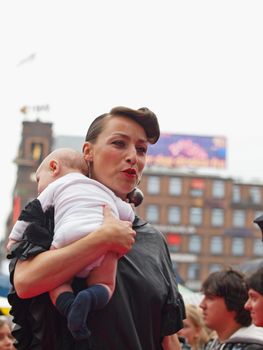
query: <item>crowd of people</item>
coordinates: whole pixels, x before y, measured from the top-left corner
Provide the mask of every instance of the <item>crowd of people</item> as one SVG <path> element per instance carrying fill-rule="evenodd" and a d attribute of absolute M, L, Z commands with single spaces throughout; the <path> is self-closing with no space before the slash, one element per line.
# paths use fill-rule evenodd
<path fill-rule="evenodd" d="M 39 350 L 191 350 L 263 350 L 263 268 L 248 277 L 231 268 L 211 273 L 202 284 L 203 297 L 200 305 L 185 305 L 179 292 L 166 240 L 162 233 L 136 215 L 131 195 L 140 181 L 145 164 L 148 145 L 157 143 L 160 133 L 158 121 L 154 113 L 147 108 L 133 109 L 125 107 L 117 107 L 93 120 L 87 132 L 82 154 L 69 149 L 54 150 L 39 166 L 36 173 L 39 196 L 23 210 L 10 235 L 8 246 L 10 262 L 10 276 L 12 287 L 8 297 L 14 324 L 12 336 L 6 325 L 4 338 L 11 343 L 0 349 Z"/>
<path fill-rule="evenodd" d="M 263 349 L 263 267 L 256 271 L 251 276 L 246 276 L 240 272 L 231 268 L 211 273 L 203 283 L 202 286 L 203 297 L 200 305 L 186 305 L 186 318 L 184 321 L 184 328 L 178 332 L 181 343 L 181 348 L 185 350 L 258 350 Z"/>
<path fill-rule="evenodd" d="M 216 332 L 216 336 L 208 343 L 205 349 L 208 350 L 218 349 L 223 350 L 248 349 L 259 350 L 263 348 L 263 328 L 257 327 L 253 324 L 250 312 L 245 307 L 248 297 L 248 288 L 245 276 L 241 273 L 230 268 L 229 269 L 211 273 L 203 283 L 202 288 L 204 297 L 200 304 L 203 314 L 205 325 Z"/>

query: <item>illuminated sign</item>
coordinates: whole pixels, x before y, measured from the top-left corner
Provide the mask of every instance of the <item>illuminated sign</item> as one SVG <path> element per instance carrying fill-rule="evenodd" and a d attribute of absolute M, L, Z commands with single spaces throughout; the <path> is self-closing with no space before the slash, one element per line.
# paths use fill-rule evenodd
<path fill-rule="evenodd" d="M 166 234 L 167 243 L 170 245 L 180 245 L 181 241 L 181 236 L 177 234 L 169 233 Z"/>
<path fill-rule="evenodd" d="M 150 166 L 154 165 L 164 167 L 184 167 L 193 168 L 204 167 L 221 169 L 225 169 L 226 165 L 226 137 L 210 136 L 205 136 L 183 135 L 162 133 L 157 144 L 153 146 L 150 145 L 147 156 L 147 165 Z"/>

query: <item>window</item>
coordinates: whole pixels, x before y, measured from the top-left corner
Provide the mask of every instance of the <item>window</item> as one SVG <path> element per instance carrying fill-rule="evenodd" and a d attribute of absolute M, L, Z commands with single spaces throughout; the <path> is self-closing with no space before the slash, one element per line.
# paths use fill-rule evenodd
<path fill-rule="evenodd" d="M 171 224 L 180 224 L 181 220 L 181 208 L 177 206 L 170 206 L 168 209 L 168 223 Z"/>
<path fill-rule="evenodd" d="M 263 215 L 263 211 L 261 210 L 259 211 L 255 211 L 254 214 L 254 219 L 258 218 L 259 216 Z"/>
<path fill-rule="evenodd" d="M 261 192 L 259 187 L 252 187 L 249 189 L 251 202 L 254 204 L 260 204 L 261 202 Z"/>
<path fill-rule="evenodd" d="M 181 240 L 181 235 L 180 235 L 173 233 L 167 233 L 166 236 L 166 238 L 170 252 L 178 252 L 180 250 Z"/>
<path fill-rule="evenodd" d="M 148 205 L 146 209 L 146 219 L 151 223 L 155 223 L 159 222 L 159 209 L 157 205 Z"/>
<path fill-rule="evenodd" d="M 236 203 L 240 202 L 241 198 L 240 187 L 236 185 L 234 187 L 233 185 L 232 200 L 235 204 Z"/>
<path fill-rule="evenodd" d="M 190 208 L 190 224 L 199 226 L 200 225 L 202 224 L 202 208 L 198 207 L 194 207 Z"/>
<path fill-rule="evenodd" d="M 160 178 L 156 176 L 150 176 L 148 177 L 147 186 L 147 190 L 148 194 L 156 194 L 160 193 Z"/>
<path fill-rule="evenodd" d="M 31 147 L 31 155 L 33 160 L 34 158 L 34 160 L 39 162 L 40 163 L 43 159 L 43 145 L 42 143 L 38 143 L 32 142 Z"/>
<path fill-rule="evenodd" d="M 234 237 L 232 240 L 232 254 L 235 256 L 240 256 L 244 255 L 245 249 L 244 239 L 239 237 Z"/>
<path fill-rule="evenodd" d="M 191 182 L 191 186 L 190 193 L 192 197 L 202 197 L 204 193 L 205 183 L 203 179 L 192 179 Z"/>
<path fill-rule="evenodd" d="M 232 217 L 233 222 L 233 226 L 236 227 L 244 227 L 245 225 L 245 211 L 241 210 L 234 210 L 233 213 L 233 219 Z"/>
<path fill-rule="evenodd" d="M 179 196 L 182 192 L 182 182 L 181 178 L 173 177 L 172 176 L 169 180 L 169 194 L 175 196 Z"/>
<path fill-rule="evenodd" d="M 197 253 L 201 252 L 201 237 L 199 236 L 193 235 L 195 236 L 191 236 L 189 237 L 188 248 L 189 252 L 193 253 Z"/>
<path fill-rule="evenodd" d="M 195 263 L 190 263 L 188 267 L 187 276 L 188 279 L 191 280 L 199 280 L 200 274 L 200 269 L 199 264 Z"/>
<path fill-rule="evenodd" d="M 225 194 L 225 186 L 224 181 L 217 180 L 213 182 L 212 193 L 213 198 L 224 198 Z"/>
<path fill-rule="evenodd" d="M 263 256 L 262 239 L 255 239 L 253 243 L 254 243 L 253 246 L 253 254 L 257 256 Z"/>
<path fill-rule="evenodd" d="M 219 227 L 223 226 L 224 222 L 224 213 L 223 209 L 217 208 L 215 208 L 211 210 L 211 225 L 214 227 Z"/>
<path fill-rule="evenodd" d="M 209 267 L 209 274 L 215 272 L 220 271 L 222 267 L 220 266 L 222 265 L 218 264 L 214 263 L 215 264 L 210 264 Z"/>
<path fill-rule="evenodd" d="M 222 237 L 216 236 L 215 236 L 211 238 L 210 245 L 210 250 L 211 254 L 215 255 L 219 255 L 223 253 L 223 241 Z"/>

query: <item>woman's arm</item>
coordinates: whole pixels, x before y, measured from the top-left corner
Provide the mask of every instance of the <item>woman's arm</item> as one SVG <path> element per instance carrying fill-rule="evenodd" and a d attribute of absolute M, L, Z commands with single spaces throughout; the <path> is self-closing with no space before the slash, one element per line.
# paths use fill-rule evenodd
<path fill-rule="evenodd" d="M 164 350 L 181 350 L 182 348 L 179 341 L 177 334 L 172 334 L 174 335 L 166 336 L 164 338 L 162 344 Z"/>
<path fill-rule="evenodd" d="M 109 208 L 105 206 L 104 211 L 104 223 L 100 228 L 81 239 L 65 247 L 44 252 L 26 261 L 18 261 L 16 265 L 14 276 L 14 283 L 16 291 L 19 297 L 24 298 L 29 298 L 41 294 L 54 288 L 67 281 L 89 264 L 108 251 L 113 251 L 121 255 L 125 254 L 132 246 L 134 242 L 135 233 L 130 222 L 121 221 L 113 217 Z"/>

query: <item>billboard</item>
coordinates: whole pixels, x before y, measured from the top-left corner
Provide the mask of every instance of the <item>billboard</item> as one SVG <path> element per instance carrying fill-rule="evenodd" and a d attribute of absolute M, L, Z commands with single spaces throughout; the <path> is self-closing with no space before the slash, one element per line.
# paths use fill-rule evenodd
<path fill-rule="evenodd" d="M 154 166 L 178 168 L 182 167 L 193 168 L 197 168 L 204 167 L 209 168 L 226 169 L 226 138 L 219 136 L 207 136 L 185 135 L 162 133 L 157 144 L 149 147 L 147 157 L 147 166 Z"/>

